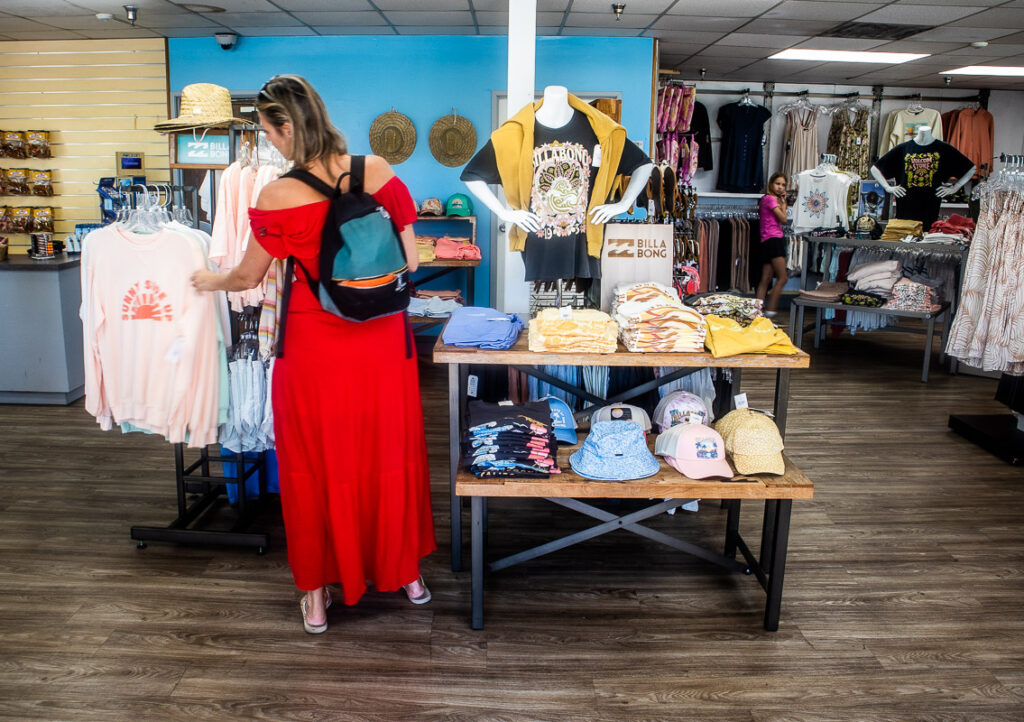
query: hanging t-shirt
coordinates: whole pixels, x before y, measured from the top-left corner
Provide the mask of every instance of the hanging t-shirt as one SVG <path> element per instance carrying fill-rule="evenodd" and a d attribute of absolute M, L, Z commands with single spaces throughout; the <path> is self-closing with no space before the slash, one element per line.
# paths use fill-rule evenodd
<path fill-rule="evenodd" d="M 695 102 L 689 131 L 698 145 L 698 160 L 697 167 L 708 172 L 713 169 L 713 158 L 709 117 L 706 107 L 701 102 Z"/>
<path fill-rule="evenodd" d="M 880 139 L 879 148 L 879 155 L 883 155 L 900 144 L 913 139 L 922 126 L 930 126 L 933 137 L 939 140 L 944 140 L 941 116 L 937 110 L 929 108 L 924 108 L 916 111 L 905 108 L 891 112 L 886 123 L 886 128 Z"/>
<path fill-rule="evenodd" d="M 838 225 L 848 227 L 848 190 L 853 178 L 845 174 L 828 171 L 815 170 L 801 172 L 796 176 L 798 186 L 797 201 L 794 207 L 793 230 L 799 232 L 820 228 L 832 228 Z"/>
<path fill-rule="evenodd" d="M 897 146 L 882 157 L 874 164 L 886 178 L 895 179 L 897 185 L 903 186 L 907 191 L 905 196 L 896 200 L 896 218 L 921 221 L 928 230 L 938 217 L 941 201 L 934 193 L 943 183 L 958 180 L 970 170 L 974 163 L 949 144 L 937 139 L 927 145 L 922 145 L 913 140 Z"/>
<path fill-rule="evenodd" d="M 599 166 L 599 158 L 595 158 L 598 140 L 586 116 L 574 110 L 571 120 L 560 128 L 549 128 L 537 122 L 534 127 L 533 176 L 529 210 L 540 218 L 540 230 L 527 235 L 523 256 L 527 281 L 585 278 L 600 278 L 600 259 L 588 255 L 586 232 L 587 216 L 593 185 Z M 481 180 L 491 184 L 501 183 L 492 143 L 490 139 L 466 166 L 461 175 L 461 181 Z M 629 176 L 640 166 L 651 163 L 650 159 L 631 141 L 626 139 L 616 174 Z"/>
<path fill-rule="evenodd" d="M 717 189 L 722 191 L 744 193 L 763 192 L 763 148 L 762 144 L 764 123 L 771 117 L 770 111 L 762 106 L 735 102 L 723 106 L 719 109 L 717 121 L 722 133 Z"/>

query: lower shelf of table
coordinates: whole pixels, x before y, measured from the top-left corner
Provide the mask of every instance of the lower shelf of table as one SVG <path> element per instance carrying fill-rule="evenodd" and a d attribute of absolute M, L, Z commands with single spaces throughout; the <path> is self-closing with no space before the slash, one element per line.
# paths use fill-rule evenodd
<path fill-rule="evenodd" d="M 838 303 L 796 298 L 791 301 L 792 306 L 798 307 L 828 309 L 855 312 L 861 312 L 900 317 L 922 319 L 926 320 L 932 317 L 939 317 L 950 307 L 948 302 L 941 305 L 940 309 L 932 312 L 925 312 L 909 311 L 879 307 L 867 307 Z"/>
<path fill-rule="evenodd" d="M 627 481 L 603 481 L 587 479 L 573 472 L 568 464 L 568 455 L 577 447 L 567 447 L 568 453 L 560 449 L 559 457 L 563 470 L 562 474 L 552 474 L 548 479 L 480 479 L 464 469 L 459 471 L 456 477 L 456 496 L 513 497 L 599 498 L 697 498 L 720 499 L 813 499 L 813 483 L 785 454 L 785 473 L 781 476 L 766 474 L 745 476 L 738 475 L 729 480 L 713 479 L 695 480 L 684 476 L 659 458 L 660 470 L 653 476 L 643 479 Z"/>

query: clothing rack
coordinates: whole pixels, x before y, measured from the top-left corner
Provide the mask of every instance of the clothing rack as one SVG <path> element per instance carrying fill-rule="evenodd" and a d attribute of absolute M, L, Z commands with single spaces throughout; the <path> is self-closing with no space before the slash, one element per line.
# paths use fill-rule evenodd
<path fill-rule="evenodd" d="M 244 452 L 232 454 L 211 454 L 208 448 L 201 449 L 197 460 L 185 466 L 185 443 L 174 443 L 175 482 L 178 516 L 165 527 L 132 525 L 129 538 L 138 542 L 137 548 L 144 549 L 149 541 L 174 543 L 195 546 L 238 546 L 255 548 L 258 554 L 263 555 L 269 546 L 269 536 L 265 533 L 246 531 L 264 508 L 267 498 L 267 461 L 265 452 L 258 452 L 255 458 L 246 456 Z M 228 485 L 234 485 L 237 490 L 237 518 L 228 530 L 215 530 L 201 527 L 217 509 L 225 504 Z M 191 195 L 193 211 L 193 227 L 198 227 L 198 194 L 196 186 L 158 185 Z M 210 462 L 233 463 L 237 466 L 235 476 L 211 476 Z M 253 473 L 258 475 L 258 495 L 253 499 L 248 498 L 246 486 Z M 135 201 L 134 194 L 130 194 L 133 208 Z"/>

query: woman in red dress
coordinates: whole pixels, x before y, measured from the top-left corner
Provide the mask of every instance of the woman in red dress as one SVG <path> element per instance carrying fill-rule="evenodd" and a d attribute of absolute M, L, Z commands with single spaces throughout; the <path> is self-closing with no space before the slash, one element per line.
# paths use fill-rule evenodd
<path fill-rule="evenodd" d="M 409 325 L 403 313 L 361 323 L 346 321 L 323 310 L 301 273 L 293 281 L 285 330 L 285 355 L 274 363 L 272 401 L 289 563 L 298 589 L 305 592 L 300 603 L 305 631 L 316 634 L 327 630 L 326 611 L 332 600 L 327 584 L 340 583 L 345 604 L 356 604 L 371 581 L 382 592 L 404 588 L 411 602 L 422 604 L 431 598 L 418 569 L 419 560 L 436 549 L 429 493 L 429 478 L 416 359 Z M 226 275 L 199 270 L 192 278 L 197 290 L 243 291 L 261 283 L 273 259 L 296 256 L 313 275 L 317 272 L 321 233 L 328 207 L 326 198 L 301 181 L 284 177 L 266 186 L 248 215 L 256 242 L 249 244 L 242 262 Z M 284 156 L 333 187 L 351 165 L 345 140 L 330 122 L 319 94 L 299 76 L 283 75 L 271 79 L 258 94 L 256 105 L 267 138 Z M 366 156 L 364 187 L 388 211 L 400 230 L 410 272 L 417 269 L 417 254 L 412 226 L 417 210 L 406 187 L 381 157 Z"/>

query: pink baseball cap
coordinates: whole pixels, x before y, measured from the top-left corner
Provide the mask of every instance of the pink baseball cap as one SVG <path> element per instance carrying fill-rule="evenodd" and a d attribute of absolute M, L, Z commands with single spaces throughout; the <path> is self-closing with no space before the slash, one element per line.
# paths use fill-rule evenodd
<path fill-rule="evenodd" d="M 726 448 L 724 440 L 716 430 L 699 423 L 692 423 L 673 426 L 661 434 L 656 441 L 656 453 L 663 455 L 667 463 L 685 476 L 694 479 L 713 477 L 733 478 L 734 473 L 726 458 Z"/>
<path fill-rule="evenodd" d="M 654 421 L 663 432 L 674 426 L 681 424 L 697 423 L 708 425 L 711 419 L 706 403 L 698 396 L 690 392 L 678 390 L 668 394 L 661 399 L 655 410 Z"/>

